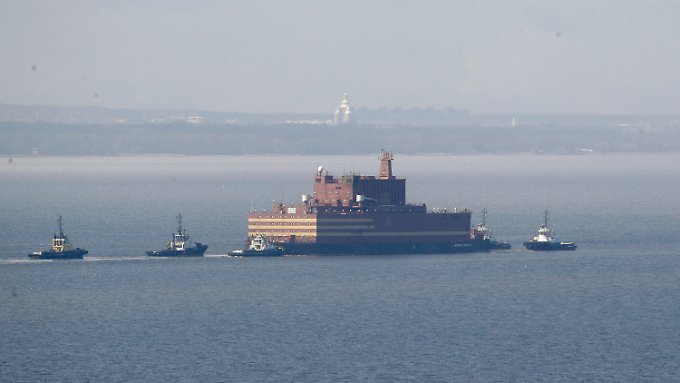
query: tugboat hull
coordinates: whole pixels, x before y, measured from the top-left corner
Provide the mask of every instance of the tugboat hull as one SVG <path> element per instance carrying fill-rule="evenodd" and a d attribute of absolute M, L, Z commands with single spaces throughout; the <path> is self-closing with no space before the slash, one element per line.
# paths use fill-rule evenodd
<path fill-rule="evenodd" d="M 571 242 L 541 242 L 527 241 L 529 242 L 524 242 L 524 246 L 529 250 L 536 251 L 553 251 L 570 250 L 574 250 L 578 247 L 575 243 Z"/>
<path fill-rule="evenodd" d="M 64 260 L 69 259 L 83 259 L 84 255 L 88 254 L 88 251 L 83 249 L 77 248 L 77 249 L 60 252 L 50 250 L 38 252 L 28 254 L 29 258 L 34 259 Z"/>
<path fill-rule="evenodd" d="M 272 257 L 283 256 L 284 254 L 283 250 L 278 248 L 274 249 L 270 249 L 262 251 L 250 250 L 249 249 L 243 250 L 234 250 L 229 253 L 230 256 L 245 257 Z"/>
<path fill-rule="evenodd" d="M 475 251 L 484 251 L 503 250 L 507 250 L 512 248 L 511 244 L 507 242 L 499 242 L 494 240 L 486 239 L 473 239 L 472 242 Z"/>
<path fill-rule="evenodd" d="M 492 240 L 491 239 L 486 246 L 487 249 L 491 251 L 494 250 L 507 250 L 512 248 L 511 244 L 507 242 L 500 242 Z"/>
<path fill-rule="evenodd" d="M 145 253 L 149 256 L 164 257 L 202 257 L 209 246 L 199 243 L 195 243 L 195 247 L 193 247 L 182 250 L 167 249 L 156 251 L 148 251 Z"/>

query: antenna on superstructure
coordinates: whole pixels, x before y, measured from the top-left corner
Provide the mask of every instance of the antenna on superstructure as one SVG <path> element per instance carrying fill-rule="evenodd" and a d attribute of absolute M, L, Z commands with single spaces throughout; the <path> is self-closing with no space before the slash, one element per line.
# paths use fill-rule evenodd
<path fill-rule="evenodd" d="M 544 191 L 544 205 L 545 203 L 544 212 L 544 224 L 547 229 L 548 226 L 548 213 L 547 200 L 547 196 Z"/>
<path fill-rule="evenodd" d="M 181 213 L 177 216 L 178 222 L 178 233 L 182 234 L 182 217 Z"/>
<path fill-rule="evenodd" d="M 60 237 L 63 237 L 63 222 L 62 215 L 60 214 L 58 214 L 58 221 L 57 219 L 59 229 Z"/>

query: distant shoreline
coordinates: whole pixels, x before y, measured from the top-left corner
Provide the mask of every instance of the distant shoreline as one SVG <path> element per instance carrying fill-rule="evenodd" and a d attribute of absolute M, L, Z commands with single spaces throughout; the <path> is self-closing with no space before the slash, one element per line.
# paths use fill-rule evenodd
<path fill-rule="evenodd" d="M 0 156 L 13 157 L 36 155 L 63 156 L 175 155 L 355 155 L 376 153 L 383 147 L 400 154 L 434 154 L 438 153 L 456 155 L 529 153 L 540 154 L 672 153 L 680 152 L 680 127 L 672 124 L 595 124 L 591 125 L 569 124 L 532 124 L 511 126 L 483 125 L 438 126 L 363 125 L 335 126 L 265 124 L 261 125 L 224 125 L 177 123 L 162 124 L 122 125 L 35 123 L 0 122 Z"/>

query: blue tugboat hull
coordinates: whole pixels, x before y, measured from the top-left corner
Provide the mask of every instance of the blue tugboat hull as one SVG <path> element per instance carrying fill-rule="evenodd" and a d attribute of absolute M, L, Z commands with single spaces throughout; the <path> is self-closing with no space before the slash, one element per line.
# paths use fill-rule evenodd
<path fill-rule="evenodd" d="M 272 257 L 283 256 L 284 254 L 283 250 L 276 248 L 278 249 L 272 250 L 259 251 L 253 250 L 236 250 L 229 253 L 230 256 L 247 257 Z"/>
<path fill-rule="evenodd" d="M 553 251 L 570 250 L 574 250 L 578 247 L 575 243 L 571 242 L 541 242 L 527 241 L 529 242 L 524 242 L 524 246 L 529 250 L 536 251 Z"/>
<path fill-rule="evenodd" d="M 500 242 L 493 240 L 486 239 L 478 240 L 473 239 L 472 242 L 475 251 L 481 251 L 506 250 L 511 249 L 511 244 L 507 242 Z"/>
<path fill-rule="evenodd" d="M 156 251 L 148 251 L 145 253 L 149 256 L 164 257 L 202 257 L 209 246 L 199 243 L 195 243 L 195 247 L 188 248 L 182 251 L 178 250 L 167 249 Z"/>
<path fill-rule="evenodd" d="M 507 242 L 500 242 L 492 241 L 491 246 L 491 250 L 506 250 L 511 249 L 512 246 Z"/>
<path fill-rule="evenodd" d="M 84 255 L 88 254 L 88 251 L 83 249 L 77 248 L 77 249 L 60 252 L 50 250 L 28 254 L 29 258 L 34 259 L 65 260 L 68 259 L 83 259 Z"/>

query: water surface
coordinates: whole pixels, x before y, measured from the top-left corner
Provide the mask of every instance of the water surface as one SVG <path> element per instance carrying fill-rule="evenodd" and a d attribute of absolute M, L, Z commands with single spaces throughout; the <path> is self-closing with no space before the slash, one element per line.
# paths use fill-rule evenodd
<path fill-rule="evenodd" d="M 244 259 L 224 257 L 227 251 L 240 246 L 246 231 L 246 213 L 252 209 L 269 209 L 272 200 L 295 201 L 311 190 L 313 173 L 321 163 L 337 176 L 344 172 L 377 173 L 377 157 L 165 157 L 21 158 L 0 167 L 0 308 L 0 380 L 16 382 L 93 381 L 273 381 L 410 381 L 606 381 L 677 381 L 680 361 L 674 349 L 680 340 L 677 323 L 680 312 L 680 266 L 677 234 L 680 184 L 678 155 L 610 156 L 396 156 L 394 174 L 407 177 L 407 199 L 434 207 L 489 209 L 488 222 L 497 238 L 513 243 L 512 251 L 481 254 L 354 257 L 287 257 L 272 259 Z M 209 245 L 209 257 L 188 259 L 147 259 L 143 251 L 163 246 L 179 212 L 194 238 Z M 29 261 L 25 254 L 48 246 L 58 212 L 64 215 L 66 229 L 75 244 L 91 251 L 83 261 Z M 580 249 L 567 253 L 530 253 L 520 246 L 539 226 L 546 203 L 560 239 L 577 241 Z"/>

